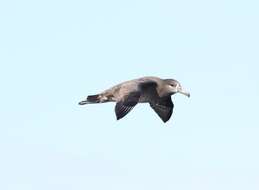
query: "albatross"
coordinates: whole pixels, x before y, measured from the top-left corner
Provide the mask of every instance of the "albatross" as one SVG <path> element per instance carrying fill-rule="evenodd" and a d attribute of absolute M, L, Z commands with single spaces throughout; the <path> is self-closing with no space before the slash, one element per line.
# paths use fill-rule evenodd
<path fill-rule="evenodd" d="M 163 79 L 156 77 L 143 77 L 137 79 L 131 80 L 121 83 L 106 90 L 101 93 L 94 95 L 90 95 L 84 100 L 79 102 L 79 105 L 93 104 L 100 103 L 112 102 L 116 102 L 115 111 L 116 116 L 118 120 L 122 118 L 128 114 L 138 103 L 149 103 L 151 107 L 157 114 L 161 118 L 163 122 L 167 122 L 170 118 L 173 112 L 174 105 L 171 99 L 171 95 L 178 93 L 180 93 L 190 98 L 190 93 L 184 90 L 181 85 L 177 80 L 173 79 Z"/>

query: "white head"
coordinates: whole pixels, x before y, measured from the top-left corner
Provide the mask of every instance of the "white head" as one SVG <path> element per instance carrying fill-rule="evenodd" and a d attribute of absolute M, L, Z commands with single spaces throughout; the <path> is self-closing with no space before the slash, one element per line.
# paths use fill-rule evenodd
<path fill-rule="evenodd" d="M 190 97 L 190 93 L 182 88 L 181 84 L 177 81 L 173 79 L 166 79 L 164 80 L 167 86 L 167 89 L 171 95 L 175 94 L 176 93 L 180 93 L 188 97 Z"/>

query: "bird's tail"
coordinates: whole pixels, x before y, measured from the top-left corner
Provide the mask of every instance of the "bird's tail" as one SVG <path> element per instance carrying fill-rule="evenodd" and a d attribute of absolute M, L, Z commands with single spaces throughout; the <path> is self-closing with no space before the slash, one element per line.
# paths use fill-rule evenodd
<path fill-rule="evenodd" d="M 90 95 L 87 97 L 87 101 L 91 103 L 100 103 L 100 99 L 101 101 L 100 96 L 99 94 L 97 95 Z"/>
<path fill-rule="evenodd" d="M 89 95 L 86 100 L 84 100 L 80 102 L 79 101 L 79 105 L 82 105 L 96 103 L 100 103 L 101 101 L 101 95 L 99 94 L 95 95 Z"/>

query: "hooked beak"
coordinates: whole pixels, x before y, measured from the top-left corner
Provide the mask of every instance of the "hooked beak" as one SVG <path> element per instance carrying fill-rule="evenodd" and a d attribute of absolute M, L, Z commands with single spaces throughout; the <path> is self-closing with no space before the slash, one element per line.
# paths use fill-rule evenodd
<path fill-rule="evenodd" d="M 190 97 L 190 92 L 189 92 L 185 90 L 180 86 L 179 85 L 177 89 L 178 93 L 180 93 L 188 97 L 189 99 Z"/>

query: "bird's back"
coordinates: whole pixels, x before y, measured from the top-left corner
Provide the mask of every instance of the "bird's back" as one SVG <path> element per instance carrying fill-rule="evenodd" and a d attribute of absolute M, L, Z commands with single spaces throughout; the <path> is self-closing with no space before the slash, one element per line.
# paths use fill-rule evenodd
<path fill-rule="evenodd" d="M 123 82 L 119 84 L 112 87 L 104 92 L 105 93 L 112 94 L 116 100 L 123 99 L 124 96 L 126 96 L 130 93 L 136 91 L 140 91 L 141 93 L 140 101 L 138 102 L 147 102 L 149 99 L 149 94 L 146 93 L 139 88 L 139 85 L 142 84 L 150 82 L 154 82 L 159 85 L 160 84 L 162 83 L 162 79 L 161 79 L 157 77 L 143 77 L 141 78 L 135 79 Z"/>

